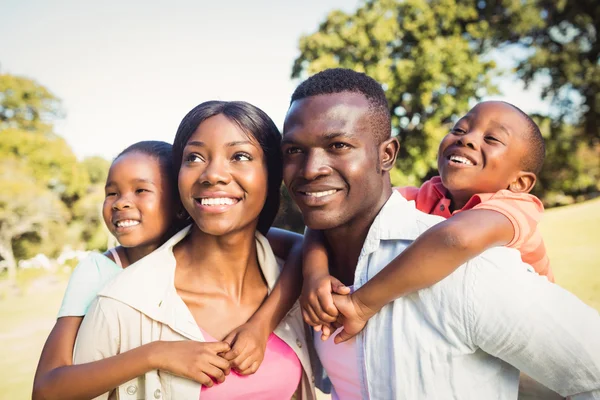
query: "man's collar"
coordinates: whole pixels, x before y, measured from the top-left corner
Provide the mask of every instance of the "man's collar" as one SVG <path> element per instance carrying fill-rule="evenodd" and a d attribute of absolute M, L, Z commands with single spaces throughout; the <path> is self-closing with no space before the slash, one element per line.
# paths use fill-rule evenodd
<path fill-rule="evenodd" d="M 365 256 L 377 250 L 381 240 L 414 240 L 420 235 L 421 231 L 419 228 L 417 218 L 417 212 L 414 201 L 407 201 L 398 191 L 393 191 L 392 195 L 388 199 L 371 225 L 361 252 L 361 257 Z"/>

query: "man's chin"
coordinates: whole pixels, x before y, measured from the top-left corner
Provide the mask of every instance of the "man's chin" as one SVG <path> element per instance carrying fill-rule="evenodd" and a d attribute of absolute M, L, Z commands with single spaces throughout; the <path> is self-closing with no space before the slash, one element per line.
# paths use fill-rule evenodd
<path fill-rule="evenodd" d="M 337 220 L 337 218 L 333 218 L 329 213 L 322 211 L 313 211 L 309 212 L 303 213 L 304 224 L 309 228 L 315 230 L 326 230 L 335 228 L 341 225 L 340 221 Z"/>

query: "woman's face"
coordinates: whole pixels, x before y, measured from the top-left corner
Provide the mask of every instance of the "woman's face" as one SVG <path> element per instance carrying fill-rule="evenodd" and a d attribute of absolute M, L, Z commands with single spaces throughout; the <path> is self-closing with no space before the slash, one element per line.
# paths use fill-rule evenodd
<path fill-rule="evenodd" d="M 178 185 L 183 205 L 200 230 L 211 235 L 220 236 L 245 229 L 255 230 L 259 215 L 265 203 L 267 192 L 267 168 L 262 149 L 256 140 L 244 133 L 237 124 L 221 114 L 209 118 L 201 123 L 185 145 L 178 180 Z"/>

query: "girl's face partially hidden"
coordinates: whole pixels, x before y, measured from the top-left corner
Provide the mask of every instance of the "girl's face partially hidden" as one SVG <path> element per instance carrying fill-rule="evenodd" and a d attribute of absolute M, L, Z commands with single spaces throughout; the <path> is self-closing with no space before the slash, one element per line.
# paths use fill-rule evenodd
<path fill-rule="evenodd" d="M 174 219 L 175 214 L 174 203 L 169 185 L 174 184 L 167 181 L 167 177 L 163 174 L 158 160 L 150 155 L 134 151 L 121 156 L 114 161 L 110 168 L 105 189 L 105 200 L 103 206 L 103 214 L 104 220 L 109 230 L 116 238 L 123 247 L 129 248 L 146 246 L 155 248 L 161 245 Z"/>
<path fill-rule="evenodd" d="M 245 229 L 256 230 L 259 215 L 265 203 L 267 192 L 267 168 L 262 149 L 255 139 L 248 135 L 236 124 L 220 114 L 207 119 L 200 124 L 188 141 L 183 151 L 182 162 L 178 180 L 179 190 L 183 205 L 201 231 L 211 235 L 220 236 Z"/>

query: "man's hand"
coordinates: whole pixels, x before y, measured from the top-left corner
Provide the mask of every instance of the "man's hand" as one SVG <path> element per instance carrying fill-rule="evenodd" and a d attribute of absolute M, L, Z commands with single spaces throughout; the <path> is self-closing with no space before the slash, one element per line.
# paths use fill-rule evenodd
<path fill-rule="evenodd" d="M 300 300 L 303 318 L 306 323 L 314 327 L 315 331 L 320 331 L 324 327 L 329 327 L 329 324 L 335 322 L 339 314 L 333 300 L 332 293 L 342 295 L 346 295 L 350 293 L 350 289 L 333 276 L 326 275 L 310 279 L 305 279 Z"/>
<path fill-rule="evenodd" d="M 207 387 L 212 387 L 215 381 L 221 383 L 230 372 L 230 363 L 221 355 L 230 350 L 229 344 L 225 342 L 200 342 L 189 340 L 183 341 L 164 341 L 156 342 L 156 351 L 153 351 L 153 355 L 157 369 L 167 371 L 175 375 L 181 376 L 198 382 Z"/>
<path fill-rule="evenodd" d="M 363 329 L 367 322 L 376 312 L 362 303 L 354 293 L 350 295 L 333 295 L 333 301 L 340 314 L 334 326 L 343 326 L 343 329 L 335 336 L 334 341 L 336 344 L 344 342 L 357 335 Z"/>
<path fill-rule="evenodd" d="M 271 332 L 266 332 L 255 324 L 248 322 L 231 332 L 223 341 L 231 344 L 231 350 L 224 354 L 224 358 L 230 361 L 232 367 L 241 375 L 249 375 L 255 373 L 258 369 L 263 360 L 268 338 Z"/>

